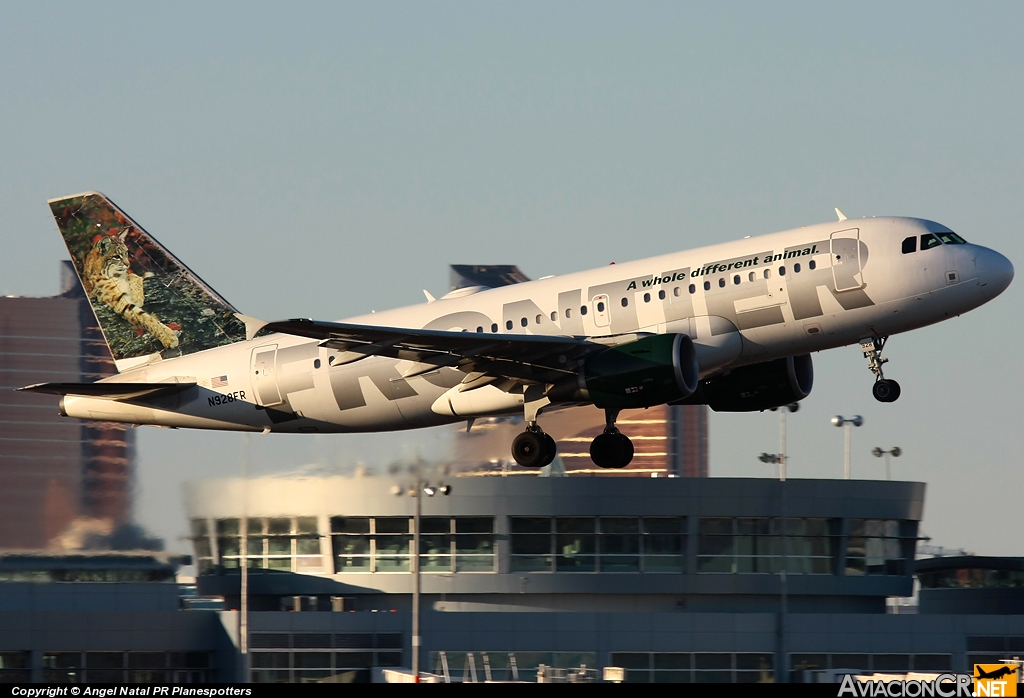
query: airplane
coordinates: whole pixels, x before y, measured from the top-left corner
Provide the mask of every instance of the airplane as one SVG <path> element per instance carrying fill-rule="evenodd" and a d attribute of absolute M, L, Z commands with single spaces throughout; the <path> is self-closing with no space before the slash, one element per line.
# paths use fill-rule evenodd
<path fill-rule="evenodd" d="M 975 678 L 984 679 L 990 679 L 997 680 L 1016 673 L 1017 668 L 1006 665 L 1001 666 L 997 669 L 987 673 L 981 666 L 976 664 L 975 667 L 976 674 Z"/>
<path fill-rule="evenodd" d="M 791 404 L 809 395 L 813 382 L 812 352 L 858 343 L 874 377 L 872 393 L 882 403 L 899 398 L 900 385 L 883 374 L 883 349 L 890 336 L 955 317 L 997 297 L 1013 281 L 1013 264 L 999 252 L 969 242 L 939 222 L 907 217 L 847 218 L 836 208 L 840 220 L 498 288 L 466 287 L 425 303 L 333 322 L 300 319 L 266 322 L 241 314 L 103 194 L 90 192 L 48 201 L 119 372 L 95 383 L 43 383 L 19 390 L 60 395 L 60 413 L 68 417 L 177 428 L 296 433 L 338 433 L 413 429 L 500 415 L 523 415 L 526 427 L 512 442 L 512 456 L 521 467 L 540 468 L 555 459 L 556 443 L 539 425 L 544 411 L 591 404 L 605 412 L 606 428 L 591 443 L 590 458 L 602 468 L 624 468 L 633 457 L 632 441 L 615 426 L 620 410 L 667 404 L 705 404 L 715 411 L 758 411 Z"/>

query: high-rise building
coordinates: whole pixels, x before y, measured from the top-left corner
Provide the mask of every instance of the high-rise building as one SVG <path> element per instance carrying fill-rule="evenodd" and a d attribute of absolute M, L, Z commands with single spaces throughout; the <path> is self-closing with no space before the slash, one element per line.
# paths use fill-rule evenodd
<path fill-rule="evenodd" d="M 92 382 L 117 371 L 76 274 L 69 261 L 61 264 L 61 294 L 51 297 L 0 297 L 0 494 L 0 548 L 11 549 L 52 547 L 62 535 L 76 528 L 103 535 L 130 521 L 134 463 L 134 435 L 128 426 L 106 422 L 88 422 L 60 417 L 54 396 L 15 392 L 16 388 L 39 382 Z"/>

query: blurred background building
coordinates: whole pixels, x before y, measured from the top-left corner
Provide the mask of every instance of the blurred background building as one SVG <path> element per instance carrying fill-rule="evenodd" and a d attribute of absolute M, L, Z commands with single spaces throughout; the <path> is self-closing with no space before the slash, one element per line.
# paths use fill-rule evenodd
<path fill-rule="evenodd" d="M 61 293 L 51 297 L 0 297 L 0 509 L 0 549 L 78 548 L 88 540 L 107 537 L 130 524 L 135 460 L 133 431 L 123 424 L 69 420 L 58 415 L 53 396 L 13 392 L 18 387 L 41 382 L 92 382 L 117 371 L 73 267 L 69 261 L 61 262 Z"/>

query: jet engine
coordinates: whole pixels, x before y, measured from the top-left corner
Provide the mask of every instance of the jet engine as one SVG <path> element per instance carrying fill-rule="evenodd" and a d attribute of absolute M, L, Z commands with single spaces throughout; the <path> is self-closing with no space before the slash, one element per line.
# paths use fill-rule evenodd
<path fill-rule="evenodd" d="M 810 394 L 813 383 L 813 369 L 811 356 L 804 354 L 736 368 L 723 375 L 704 380 L 692 395 L 674 404 L 706 404 L 717 412 L 740 412 L 764 410 L 774 408 L 801 400 Z"/>
<path fill-rule="evenodd" d="M 686 334 L 663 334 L 649 337 L 603 350 L 585 360 L 577 380 L 555 386 L 549 394 L 553 401 L 575 401 L 592 402 L 599 408 L 625 409 L 646 407 L 684 399 L 696 390 L 699 380 L 699 368 L 693 343 Z"/>

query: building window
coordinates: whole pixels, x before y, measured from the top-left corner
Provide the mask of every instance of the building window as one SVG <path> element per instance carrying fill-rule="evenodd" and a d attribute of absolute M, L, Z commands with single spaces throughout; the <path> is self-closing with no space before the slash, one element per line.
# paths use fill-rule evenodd
<path fill-rule="evenodd" d="M 411 528 L 411 520 L 405 517 L 374 518 L 374 572 L 410 572 Z"/>
<path fill-rule="evenodd" d="M 904 673 L 909 671 L 928 672 L 952 671 L 952 656 L 948 654 L 897 654 L 823 653 L 794 653 L 789 656 L 790 668 L 797 671 L 810 671 L 832 669 L 848 669 L 865 673 L 879 672 Z"/>
<path fill-rule="evenodd" d="M 361 517 L 331 517 L 331 524 L 332 539 L 336 573 L 349 572 L 369 572 L 371 568 L 371 550 L 370 519 Z"/>
<path fill-rule="evenodd" d="M 456 572 L 491 572 L 495 571 L 494 552 L 493 517 L 456 517 L 454 521 L 454 545 L 456 557 Z"/>
<path fill-rule="evenodd" d="M 510 522 L 510 571 L 552 571 L 553 562 L 552 551 L 552 519 L 548 517 L 511 517 Z"/>
<path fill-rule="evenodd" d="M 782 555 L 781 520 L 776 518 L 757 517 L 726 518 L 722 517 L 705 517 L 700 519 L 698 547 L 698 573 L 779 573 L 783 568 Z M 793 574 L 831 574 L 834 567 L 834 542 L 838 534 L 838 520 L 818 518 L 786 518 L 786 571 Z"/>
<path fill-rule="evenodd" d="M 382 518 L 332 517 L 331 522 L 336 572 L 410 572 L 410 553 L 412 542 L 412 518 Z M 494 572 L 494 553 L 493 517 L 422 517 L 421 522 L 420 547 L 420 568 L 422 572 Z"/>
<path fill-rule="evenodd" d="M 846 552 L 846 575 L 906 575 L 906 559 L 912 558 L 916 541 L 916 522 L 910 521 L 867 519 L 851 519 Z"/>
<path fill-rule="evenodd" d="M 466 683 L 490 681 L 506 681 L 537 682 L 539 673 L 546 672 L 546 681 L 550 681 L 557 675 L 556 681 L 581 682 L 593 682 L 599 679 L 597 652 L 497 651 L 469 652 L 467 651 L 431 651 L 427 668 L 444 681 Z"/>
<path fill-rule="evenodd" d="M 685 556 L 685 517 L 555 517 L 512 517 L 510 521 L 511 545 L 511 570 L 516 571 L 635 573 L 683 572 Z"/>
<path fill-rule="evenodd" d="M 555 521 L 556 536 L 555 541 L 555 566 L 557 572 L 596 572 L 596 540 L 595 519 L 591 517 L 557 517 Z"/>
<path fill-rule="evenodd" d="M 626 683 L 769 683 L 774 681 L 774 655 L 770 653 L 692 653 L 670 652 L 612 652 L 609 657 L 610 665 L 626 668 Z"/>

